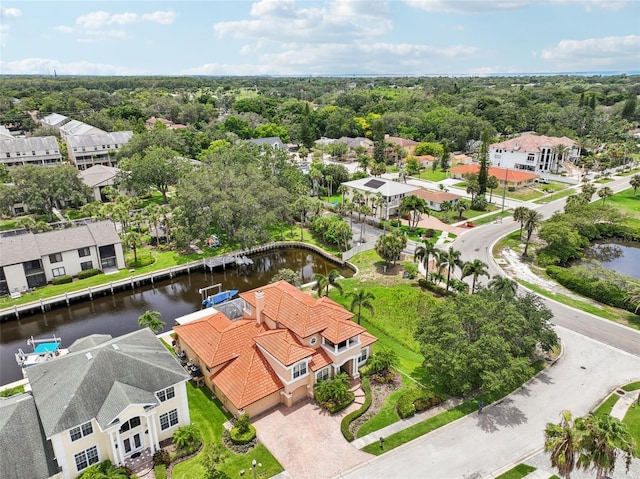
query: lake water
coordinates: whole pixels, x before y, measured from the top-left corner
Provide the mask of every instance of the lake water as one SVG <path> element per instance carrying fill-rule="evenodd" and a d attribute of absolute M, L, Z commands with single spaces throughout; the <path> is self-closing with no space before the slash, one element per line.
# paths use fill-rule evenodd
<path fill-rule="evenodd" d="M 602 266 L 622 274 L 640 279 L 640 243 L 596 242 L 585 250 L 584 258 L 598 261 Z"/>
<path fill-rule="evenodd" d="M 241 268 L 227 267 L 226 271 L 216 271 L 212 273 L 201 270 L 175 277 L 171 280 L 160 281 L 131 290 L 118 292 L 112 295 L 97 297 L 92 301 L 76 303 L 40 314 L 0 323 L 0 385 L 23 378 L 14 356 L 20 347 L 26 352 L 32 350 L 25 342 L 32 336 L 36 338 L 48 338 L 53 334 L 62 339 L 62 347 L 66 347 L 79 338 L 95 333 L 109 334 L 114 337 L 131 332 L 139 328 L 137 318 L 147 310 L 159 311 L 166 325 L 165 330 L 171 329 L 176 318 L 200 309 L 202 300 L 198 290 L 221 282 L 223 290 L 236 288 L 241 292 L 253 289 L 268 283 L 280 268 L 288 268 L 297 272 L 303 283 L 310 282 L 315 273 L 326 274 L 334 268 L 339 270 L 343 276 L 350 277 L 354 272 L 348 268 L 343 268 L 312 251 L 300 248 L 283 248 L 252 256 L 253 266 Z"/>

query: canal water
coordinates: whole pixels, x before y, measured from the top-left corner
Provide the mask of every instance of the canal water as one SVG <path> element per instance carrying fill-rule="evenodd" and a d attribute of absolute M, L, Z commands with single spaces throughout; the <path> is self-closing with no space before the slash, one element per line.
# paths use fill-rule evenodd
<path fill-rule="evenodd" d="M 226 271 L 209 272 L 198 269 L 189 275 L 176 276 L 171 280 L 160 281 L 131 290 L 118 292 L 113 295 L 97 297 L 93 300 L 73 304 L 69 307 L 62 307 L 40 314 L 0 323 L 0 385 L 23 378 L 14 356 L 20 347 L 26 352 L 32 350 L 25 342 L 32 336 L 36 338 L 47 338 L 54 334 L 62 339 L 62 347 L 66 347 L 79 338 L 92 334 L 109 334 L 114 337 L 131 332 L 139 328 L 137 318 L 147 310 L 159 311 L 166 325 L 165 330 L 171 329 L 176 318 L 200 309 L 202 300 L 198 290 L 221 282 L 223 290 L 236 288 L 241 292 L 253 289 L 268 283 L 280 268 L 288 268 L 297 272 L 303 283 L 310 282 L 315 273 L 326 274 L 333 269 L 338 269 L 343 276 L 350 277 L 354 272 L 348 268 L 343 268 L 312 251 L 300 248 L 283 248 L 252 256 L 254 265 L 246 267 L 227 267 Z"/>
<path fill-rule="evenodd" d="M 640 278 L 640 244 L 636 243 L 612 242 L 596 242 L 584 250 L 584 259 L 595 260 L 606 268 L 631 277 Z"/>

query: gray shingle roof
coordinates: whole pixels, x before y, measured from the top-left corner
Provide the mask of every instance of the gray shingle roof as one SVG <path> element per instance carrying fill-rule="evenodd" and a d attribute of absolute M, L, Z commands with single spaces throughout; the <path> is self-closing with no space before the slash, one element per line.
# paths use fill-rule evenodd
<path fill-rule="evenodd" d="M 78 339 L 71 344 L 68 349 L 70 352 L 74 352 L 81 351 L 87 349 L 93 348 L 103 343 L 112 339 L 112 336 L 107 334 L 95 334 Z"/>
<path fill-rule="evenodd" d="M 47 136 L 43 137 L 17 138 L 12 139 L 8 139 L 0 141 L 0 153 L 10 153 L 23 152 L 27 153 L 26 160 L 30 156 L 32 151 L 41 152 L 49 150 L 50 154 L 54 154 L 54 151 L 59 150 L 58 144 L 54 136 Z"/>
<path fill-rule="evenodd" d="M 125 398 L 148 401 L 155 392 L 189 379 L 181 366 L 150 330 L 146 328 L 102 343 L 91 350 L 74 352 L 38 365 L 31 366 L 26 370 L 46 436 L 49 437 L 96 418 L 103 429 L 120 411 L 114 411 L 124 404 Z M 154 395 L 153 404 L 159 404 Z M 121 385 L 113 387 L 117 381 Z"/>
<path fill-rule="evenodd" d="M 70 136 L 75 135 L 84 135 L 94 133 L 92 134 L 101 133 L 99 132 L 105 133 L 104 131 L 96 127 L 77 120 L 72 120 L 61 127 L 60 128 L 61 131 Z"/>
<path fill-rule="evenodd" d="M 85 170 L 81 171 L 78 175 L 83 182 L 89 187 L 102 186 L 116 177 L 121 170 L 120 169 L 104 165 L 95 165 Z"/>
<path fill-rule="evenodd" d="M 267 138 L 249 139 L 248 141 L 259 146 L 264 145 L 269 145 L 278 148 L 283 148 L 284 144 L 279 137 L 265 137 Z"/>
<path fill-rule="evenodd" d="M 113 244 L 120 244 L 121 240 L 112 221 L 102 221 L 65 229 L 52 231 L 36 234 L 30 233 L 14 236 L 6 236 L 0 237 L 0 267 L 38 259 L 49 254 L 68 251 L 94 245 L 98 247 Z"/>
<path fill-rule="evenodd" d="M 53 126 L 57 126 L 68 119 L 68 117 L 57 113 L 51 113 L 43 118 L 41 121 L 45 124 Z"/>
<path fill-rule="evenodd" d="M 47 479 L 58 471 L 51 444 L 45 437 L 44 432 L 38 418 L 35 401 L 31 394 L 21 394 L 5 399 L 0 399 L 0 456 L 0 476 L 4 479 Z"/>

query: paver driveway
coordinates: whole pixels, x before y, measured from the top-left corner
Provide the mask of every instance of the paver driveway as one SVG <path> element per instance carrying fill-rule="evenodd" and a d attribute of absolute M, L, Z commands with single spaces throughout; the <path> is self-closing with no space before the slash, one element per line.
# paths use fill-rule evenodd
<path fill-rule="evenodd" d="M 357 449 L 345 440 L 340 431 L 340 420 L 353 409 L 354 405 L 342 412 L 333 416 L 309 398 L 290 408 L 282 406 L 253 421 L 259 439 L 279 461 L 287 472 L 295 479 L 318 479 L 335 477 L 341 472 L 363 463 L 374 457 Z"/>

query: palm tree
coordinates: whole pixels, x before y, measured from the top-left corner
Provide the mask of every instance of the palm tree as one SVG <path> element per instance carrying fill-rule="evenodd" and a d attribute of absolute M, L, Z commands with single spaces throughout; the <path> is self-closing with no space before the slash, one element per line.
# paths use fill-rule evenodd
<path fill-rule="evenodd" d="M 425 269 L 425 277 L 428 278 L 429 276 L 429 265 L 431 256 L 436 254 L 437 250 L 433 244 L 425 240 L 423 245 L 416 248 L 414 255 L 414 262 L 422 261 L 422 263 Z"/>
<path fill-rule="evenodd" d="M 525 229 L 527 233 L 525 244 L 525 248 L 523 254 L 524 257 L 526 257 L 532 234 L 540 225 L 543 219 L 543 216 L 535 210 L 528 210 L 525 217 Z"/>
<path fill-rule="evenodd" d="M 492 201 L 492 198 L 493 190 L 499 187 L 499 180 L 496 176 L 492 175 L 487 178 L 487 187 L 490 191 L 490 196 L 489 203 L 493 202 Z"/>
<path fill-rule="evenodd" d="M 137 254 L 137 250 L 140 245 L 140 241 L 142 236 L 139 232 L 133 229 L 128 230 L 130 231 L 126 231 L 123 237 L 123 241 L 125 245 L 133 249 L 134 255 L 134 262 L 137 263 L 138 261 Z"/>
<path fill-rule="evenodd" d="M 141 315 L 138 319 L 138 325 L 142 328 L 148 327 L 152 331 L 157 334 L 159 332 L 165 327 L 165 323 L 161 319 L 161 313 L 157 311 L 147 311 Z"/>
<path fill-rule="evenodd" d="M 163 212 L 164 208 L 157 204 L 153 203 L 144 208 L 146 212 L 149 223 L 153 224 L 155 232 L 156 238 L 156 246 L 160 244 L 160 234 L 158 226 L 161 217 Z"/>
<path fill-rule="evenodd" d="M 606 199 L 614 194 L 610 187 L 604 186 L 606 187 L 604 187 L 597 191 L 598 196 L 603 199 L 602 200 L 602 206 L 604 206 Z"/>
<path fill-rule="evenodd" d="M 630 282 L 627 286 L 627 290 L 625 298 L 625 301 L 636 305 L 634 313 L 637 313 L 640 308 L 640 283 L 636 282 Z"/>
<path fill-rule="evenodd" d="M 519 221 L 520 223 L 520 238 L 522 238 L 522 232 L 524 227 L 525 221 L 526 212 L 530 210 L 529 209 L 523 206 L 519 206 L 514 209 L 513 215 L 514 221 Z"/>
<path fill-rule="evenodd" d="M 592 198 L 594 193 L 596 192 L 596 188 L 593 184 L 589 183 L 584 183 L 581 187 L 581 195 L 588 201 L 586 202 L 590 202 Z"/>
<path fill-rule="evenodd" d="M 361 229 L 360 242 L 363 243 L 364 241 L 364 234 L 366 218 L 367 216 L 372 214 L 372 210 L 371 207 L 366 204 L 362 204 L 358 209 L 358 213 L 363 215 L 365 220 L 360 222 L 360 231 Z"/>
<path fill-rule="evenodd" d="M 185 450 L 199 443 L 201 439 L 201 434 L 199 429 L 193 424 L 182 426 L 176 429 L 173 435 L 173 442 L 179 450 L 180 449 Z"/>
<path fill-rule="evenodd" d="M 490 277 L 487 269 L 488 265 L 479 259 L 475 259 L 472 261 L 465 262 L 462 268 L 462 278 L 469 276 L 472 276 L 472 286 L 471 290 L 474 294 L 477 280 L 479 276 L 483 276 Z"/>
<path fill-rule="evenodd" d="M 376 373 L 382 376 L 386 376 L 391 368 L 397 364 L 398 358 L 396 352 L 387 348 L 380 348 L 377 352 L 372 355 L 369 361 L 369 367 L 371 372 Z"/>
<path fill-rule="evenodd" d="M 636 450 L 635 440 L 622 422 L 618 419 L 607 414 L 605 415 L 591 415 L 585 418 L 583 425 L 586 433 L 582 436 L 582 446 L 583 452 L 578 462 L 578 467 L 585 470 L 590 468 L 595 469 L 597 479 L 601 479 L 614 471 L 618 450 L 625 454 L 627 473 L 630 466 L 632 457 Z"/>
<path fill-rule="evenodd" d="M 348 293 L 346 297 L 351 298 L 351 301 L 349 309 L 353 312 L 357 309 L 357 323 L 360 324 L 361 318 L 361 309 L 364 308 L 370 312 L 373 317 L 374 313 L 374 308 L 372 302 L 375 298 L 374 294 L 365 290 L 355 290 L 355 291 Z"/>
<path fill-rule="evenodd" d="M 640 186 L 640 174 L 635 174 L 637 175 L 632 176 L 630 180 L 630 186 L 633 187 L 634 194 L 633 195 L 635 198 L 637 190 Z"/>
<path fill-rule="evenodd" d="M 563 411 L 560 424 L 548 423 L 545 429 L 545 439 L 544 450 L 551 453 L 551 465 L 558 469 L 558 474 L 566 479 L 570 479 L 571 472 L 575 469 L 577 458 L 580 452 L 581 446 L 581 433 L 579 425 L 580 419 L 573 420 L 570 411 Z"/>
<path fill-rule="evenodd" d="M 569 147 L 563 144 L 559 144 L 553 147 L 553 152 L 555 156 L 553 163 L 555 173 L 557 174 L 559 167 L 559 162 L 564 160 L 565 155 L 569 151 Z"/>
<path fill-rule="evenodd" d="M 478 193 L 480 193 L 480 186 L 477 180 L 470 180 L 467 186 L 466 192 L 471 195 L 471 200 L 473 203 L 473 201 Z"/>
<path fill-rule="evenodd" d="M 440 209 L 444 214 L 444 222 L 447 223 L 448 221 L 448 213 L 452 208 L 453 204 L 449 201 L 443 201 L 440 205 Z"/>
<path fill-rule="evenodd" d="M 459 219 L 462 219 L 462 215 L 465 211 L 469 209 L 469 205 L 467 201 L 463 199 L 459 200 L 454 204 L 453 209 L 459 213 Z"/>
<path fill-rule="evenodd" d="M 332 286 L 336 288 L 343 295 L 343 288 L 337 281 L 341 276 L 338 270 L 334 269 L 329 272 L 327 276 L 318 273 L 314 274 L 313 279 L 317 283 L 311 288 L 314 290 L 318 290 L 318 294 L 320 297 L 329 295 L 329 287 Z"/>
<path fill-rule="evenodd" d="M 518 286 L 517 282 L 505 276 L 498 275 L 494 275 L 491 279 L 488 284 L 489 289 L 498 294 L 502 300 L 503 299 L 509 297 L 514 297 L 516 294 Z"/>
<path fill-rule="evenodd" d="M 459 280 L 455 278 L 452 278 L 450 282 L 450 286 L 452 291 L 454 291 L 458 293 L 464 293 L 468 292 L 469 288 L 469 286 L 466 282 Z"/>
<path fill-rule="evenodd" d="M 455 250 L 452 246 L 446 251 L 441 251 L 439 254 L 439 266 L 447 268 L 447 275 L 446 279 L 447 287 L 447 291 L 449 291 L 450 281 L 452 272 L 456 266 L 462 267 L 461 255 L 461 251 Z"/>
<path fill-rule="evenodd" d="M 432 271 L 434 272 L 430 272 L 427 279 L 433 283 L 438 284 L 442 283 L 445 279 L 444 275 L 439 271 Z"/>

